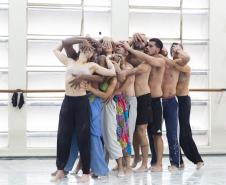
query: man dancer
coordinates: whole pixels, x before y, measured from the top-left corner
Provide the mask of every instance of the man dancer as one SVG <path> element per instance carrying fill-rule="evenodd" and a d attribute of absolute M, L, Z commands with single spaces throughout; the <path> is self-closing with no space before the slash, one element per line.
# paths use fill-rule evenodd
<path fill-rule="evenodd" d="M 180 145 L 186 157 L 195 164 L 197 165 L 197 169 L 201 168 L 204 164 L 204 163 L 199 153 L 196 145 L 192 137 L 192 133 L 190 123 L 191 100 L 191 99 L 189 95 L 189 86 L 191 71 L 190 67 L 186 65 L 187 71 L 188 72 L 180 72 L 179 80 L 178 81 L 176 91 L 179 107 L 179 114 L 180 136 Z M 175 59 L 179 59 L 187 57 L 188 61 L 189 57 L 183 50 L 183 46 L 178 43 L 173 43 L 171 47 L 171 54 L 174 60 Z M 179 61 L 178 64 L 182 63 L 184 61 Z"/>
<path fill-rule="evenodd" d="M 161 89 L 165 68 L 165 62 L 166 61 L 162 60 L 157 63 L 153 63 L 152 61 L 145 61 L 148 63 L 153 66 L 152 67 L 151 73 L 149 79 L 149 84 L 151 92 L 152 100 L 153 122 L 148 124 L 148 133 L 150 148 L 152 152 L 152 158 L 151 165 L 152 165 L 150 169 L 152 172 L 158 172 L 162 171 L 162 160 L 163 150 L 162 129 L 163 116 L 162 105 L 162 87 Z M 149 40 L 149 41 L 146 48 L 145 49 L 145 53 L 151 56 L 155 56 L 159 54 L 162 50 L 163 46 L 163 44 L 161 40 L 157 38 L 153 38 Z M 151 146 L 151 145 L 153 141 L 155 151 L 153 151 Z"/>
<path fill-rule="evenodd" d="M 150 113 L 151 113 L 151 104 L 150 89 L 148 85 L 148 81 L 150 72 L 151 70 L 151 66 L 147 64 L 141 64 L 136 67 L 130 70 L 125 70 L 119 73 L 119 77 L 123 82 L 126 78 L 126 76 L 134 75 L 136 76 L 135 81 L 135 92 L 137 99 L 137 114 L 136 125 L 135 134 L 137 134 L 139 141 L 140 146 L 141 144 L 141 150 L 143 158 L 142 159 L 142 163 L 140 167 L 135 171 L 140 172 L 144 172 L 148 170 L 147 166 L 148 158 L 148 141 L 146 135 L 146 133 L 148 122 L 150 122 L 152 117 Z M 129 46 L 124 48 L 130 48 L 130 47 Z"/>

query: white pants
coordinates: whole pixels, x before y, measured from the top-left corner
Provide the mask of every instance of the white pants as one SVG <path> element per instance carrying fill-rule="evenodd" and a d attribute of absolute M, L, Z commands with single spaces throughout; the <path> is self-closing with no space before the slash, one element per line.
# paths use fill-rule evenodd
<path fill-rule="evenodd" d="M 104 142 L 105 147 L 110 156 L 111 159 L 117 159 L 121 157 L 123 157 L 122 149 L 119 142 L 118 142 L 116 130 L 117 129 L 116 110 L 116 104 L 113 99 L 110 102 L 106 104 L 106 103 L 103 104 L 102 115 L 102 134 Z"/>
<path fill-rule="evenodd" d="M 128 123 L 129 127 L 129 138 L 132 146 L 133 140 L 133 136 L 135 129 L 136 124 L 137 112 L 137 99 L 134 95 L 132 98 L 132 96 L 130 97 L 126 97 L 126 102 L 128 107 L 129 113 Z"/>

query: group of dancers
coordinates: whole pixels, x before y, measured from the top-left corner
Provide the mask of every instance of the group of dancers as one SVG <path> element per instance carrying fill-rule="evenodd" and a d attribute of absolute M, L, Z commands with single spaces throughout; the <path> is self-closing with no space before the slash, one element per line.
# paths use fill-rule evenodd
<path fill-rule="evenodd" d="M 83 173 L 79 178 L 79 182 L 87 182 L 90 178 L 90 172 L 93 177 L 107 176 L 109 172 L 108 165 L 109 159 L 116 160 L 117 164 L 114 169 L 119 177 L 132 174 L 132 172 L 141 173 L 149 171 L 154 172 L 162 172 L 162 161 L 163 151 L 162 128 L 163 119 L 165 120 L 166 132 L 169 149 L 169 156 L 170 164 L 167 170 L 172 171 L 184 168 L 184 164 L 181 153 L 181 148 L 186 157 L 200 168 L 204 164 L 193 139 L 190 124 L 190 120 L 191 100 L 189 96 L 189 83 L 191 70 L 188 64 L 190 57 L 183 49 L 183 46 L 179 43 L 172 43 L 170 50 L 171 60 L 168 56 L 168 53 L 160 39 L 156 38 L 147 38 L 144 34 L 136 33 L 127 41 L 120 41 L 114 42 L 111 38 L 107 37 L 98 40 L 88 37 L 74 37 L 63 40 L 54 50 L 55 56 L 66 66 L 65 85 L 65 96 L 60 111 L 57 138 L 57 151 L 56 164 L 57 168 L 56 172 L 52 173 L 52 181 L 57 181 L 61 179 L 72 170 L 79 152 L 80 156 L 76 171 L 77 173 L 81 168 Z M 150 167 L 148 165 L 148 153 L 150 147 L 152 155 Z M 132 151 L 134 151 L 134 158 L 131 165 L 131 159 Z M 80 51 L 76 51 L 73 46 L 77 44 Z M 135 171 L 134 169 L 141 160 L 141 164 Z"/>

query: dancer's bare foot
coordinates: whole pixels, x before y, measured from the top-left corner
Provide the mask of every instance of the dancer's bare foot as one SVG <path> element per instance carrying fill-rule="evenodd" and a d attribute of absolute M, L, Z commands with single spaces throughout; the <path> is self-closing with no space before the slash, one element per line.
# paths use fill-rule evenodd
<path fill-rule="evenodd" d="M 143 159 L 141 157 L 137 159 L 135 157 L 134 159 L 131 167 L 134 168 L 136 167 L 138 163 Z"/>
<path fill-rule="evenodd" d="M 141 173 L 149 171 L 148 170 L 147 166 L 142 166 L 140 167 L 133 172 L 137 173 Z"/>
<path fill-rule="evenodd" d="M 56 176 L 57 172 L 57 169 L 56 171 L 51 173 L 51 176 Z"/>
<path fill-rule="evenodd" d="M 116 165 L 113 169 L 112 167 L 112 171 L 118 171 L 118 165 Z"/>
<path fill-rule="evenodd" d="M 88 174 L 83 174 L 82 176 L 78 177 L 78 182 L 80 183 L 84 183 L 89 181 L 90 179 L 90 175 Z"/>
<path fill-rule="evenodd" d="M 204 166 L 204 162 L 198 162 L 196 165 L 196 169 L 198 170 Z"/>
<path fill-rule="evenodd" d="M 131 167 L 127 167 L 126 169 L 125 167 L 125 175 L 127 176 L 131 175 L 133 171 Z"/>
<path fill-rule="evenodd" d="M 180 164 L 179 169 L 180 170 L 184 170 L 185 166 L 184 164 Z"/>
<path fill-rule="evenodd" d="M 57 171 L 56 175 L 52 177 L 51 182 L 56 182 L 64 178 L 65 177 L 64 172 L 63 170 L 57 170 Z"/>
<path fill-rule="evenodd" d="M 173 172 L 178 171 L 180 169 L 178 167 L 174 165 L 170 165 L 169 167 L 168 165 L 168 171 Z"/>
<path fill-rule="evenodd" d="M 56 171 L 51 173 L 51 176 L 56 176 L 57 172 L 57 169 Z M 65 171 L 64 172 L 65 177 L 67 175 L 68 175 L 69 172 Z"/>
<path fill-rule="evenodd" d="M 154 165 L 149 168 L 151 172 L 162 172 L 163 170 L 161 165 Z"/>
<path fill-rule="evenodd" d="M 119 170 L 118 173 L 118 177 L 124 177 L 125 175 L 125 174 L 123 170 Z"/>

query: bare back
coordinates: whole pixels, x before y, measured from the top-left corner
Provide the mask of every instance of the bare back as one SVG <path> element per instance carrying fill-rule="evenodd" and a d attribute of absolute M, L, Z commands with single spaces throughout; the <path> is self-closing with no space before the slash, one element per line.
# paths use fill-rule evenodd
<path fill-rule="evenodd" d="M 187 96 L 189 93 L 189 87 L 190 77 L 191 73 L 189 72 L 186 73 L 180 72 L 179 78 L 176 89 L 176 95 L 179 96 Z"/>

